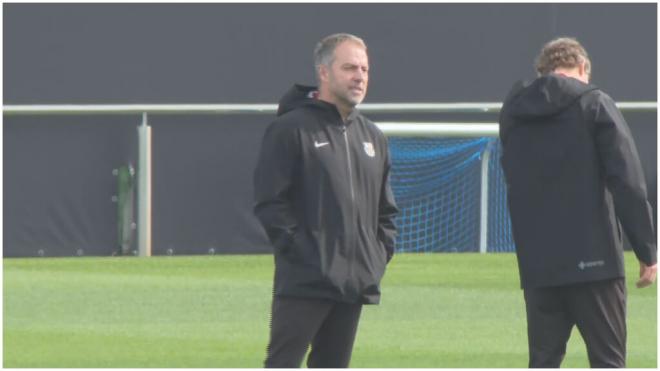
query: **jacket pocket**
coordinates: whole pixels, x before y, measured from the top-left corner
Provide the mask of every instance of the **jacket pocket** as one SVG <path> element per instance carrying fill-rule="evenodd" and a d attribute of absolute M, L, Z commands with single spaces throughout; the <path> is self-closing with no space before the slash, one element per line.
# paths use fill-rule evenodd
<path fill-rule="evenodd" d="M 290 233 L 286 232 L 281 232 L 277 240 L 273 242 L 273 246 L 275 253 L 285 256 L 289 253 L 294 243 L 295 233 Z"/>
<path fill-rule="evenodd" d="M 305 228 L 301 228 L 293 235 L 292 242 L 286 257 L 290 262 L 303 265 L 314 266 L 318 266 L 318 242 Z"/>
<path fill-rule="evenodd" d="M 365 259 L 367 262 L 368 268 L 374 276 L 374 279 L 378 281 L 382 278 L 387 262 L 387 254 L 383 243 L 376 237 L 376 232 L 362 228 L 364 234 L 367 240 L 364 246 Z"/>

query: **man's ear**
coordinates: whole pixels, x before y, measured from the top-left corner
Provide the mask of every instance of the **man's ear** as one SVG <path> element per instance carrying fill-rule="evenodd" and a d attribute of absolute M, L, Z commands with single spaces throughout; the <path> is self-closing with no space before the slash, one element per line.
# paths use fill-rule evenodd
<path fill-rule="evenodd" d="M 578 73 L 582 80 L 586 83 L 588 83 L 589 79 L 589 77 L 586 70 L 586 62 L 583 61 L 578 64 Z"/>
<path fill-rule="evenodd" d="M 319 81 L 327 82 L 329 78 L 328 76 L 329 72 L 327 65 L 321 64 L 318 66 L 317 74 L 318 74 Z"/>

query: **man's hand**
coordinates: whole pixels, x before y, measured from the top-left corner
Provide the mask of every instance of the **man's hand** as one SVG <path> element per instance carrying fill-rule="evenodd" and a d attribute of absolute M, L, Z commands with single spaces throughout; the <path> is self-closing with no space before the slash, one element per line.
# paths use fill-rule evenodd
<path fill-rule="evenodd" d="M 647 266 L 644 262 L 640 262 L 640 278 L 636 284 L 637 288 L 643 288 L 649 286 L 655 282 L 657 273 L 657 263 L 651 266 Z"/>

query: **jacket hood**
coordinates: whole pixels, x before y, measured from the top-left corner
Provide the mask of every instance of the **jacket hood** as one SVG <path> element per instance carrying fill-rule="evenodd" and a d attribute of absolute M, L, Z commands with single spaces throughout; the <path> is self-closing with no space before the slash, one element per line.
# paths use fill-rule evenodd
<path fill-rule="evenodd" d="M 318 88 L 313 86 L 307 86 L 299 84 L 294 84 L 282 97 L 279 102 L 277 116 L 281 116 L 302 106 L 312 106 L 325 112 L 334 117 L 340 117 L 338 109 L 334 104 L 318 99 Z M 351 113 L 346 118 L 346 122 L 347 124 L 354 120 L 360 114 L 358 109 L 353 109 Z"/>
<path fill-rule="evenodd" d="M 567 108 L 583 95 L 598 88 L 593 85 L 584 83 L 576 79 L 555 74 L 550 74 L 538 78 L 532 81 L 517 83 L 508 99 L 508 108 L 509 114 L 513 117 L 526 119 L 551 116 L 559 113 Z"/>
<path fill-rule="evenodd" d="M 288 90 L 282 97 L 279 102 L 277 116 L 280 116 L 301 106 L 313 103 L 318 93 L 317 87 L 296 84 Z"/>

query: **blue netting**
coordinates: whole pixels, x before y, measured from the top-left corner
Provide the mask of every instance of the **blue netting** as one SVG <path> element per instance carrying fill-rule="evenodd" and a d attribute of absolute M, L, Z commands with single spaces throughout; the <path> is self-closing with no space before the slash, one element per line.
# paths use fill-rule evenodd
<path fill-rule="evenodd" d="M 479 250 L 480 223 L 481 167 L 481 156 L 489 144 L 493 150 L 489 164 L 491 174 L 489 180 L 489 214 L 488 251 L 513 251 L 508 214 L 506 207 L 505 188 L 499 167 L 499 147 L 494 145 L 495 140 L 490 138 L 464 139 L 430 138 L 398 138 L 394 137 L 389 139 L 392 161 L 391 185 L 398 205 L 401 211 L 396 221 L 399 233 L 397 239 L 397 252 L 463 252 Z"/>
<path fill-rule="evenodd" d="M 487 139 L 396 138 L 389 138 L 392 157 L 391 185 L 401 212 L 397 218 L 398 235 L 397 242 L 397 250 L 406 252 L 451 251 L 477 251 L 479 238 L 480 155 L 488 143 Z"/>
<path fill-rule="evenodd" d="M 491 151 L 489 163 L 489 192 L 488 215 L 488 252 L 515 252 L 515 247 L 511 230 L 511 224 L 507 201 L 506 190 L 506 186 L 502 169 L 500 163 L 501 150 L 502 150 L 500 141 L 496 139 L 491 146 Z"/>

